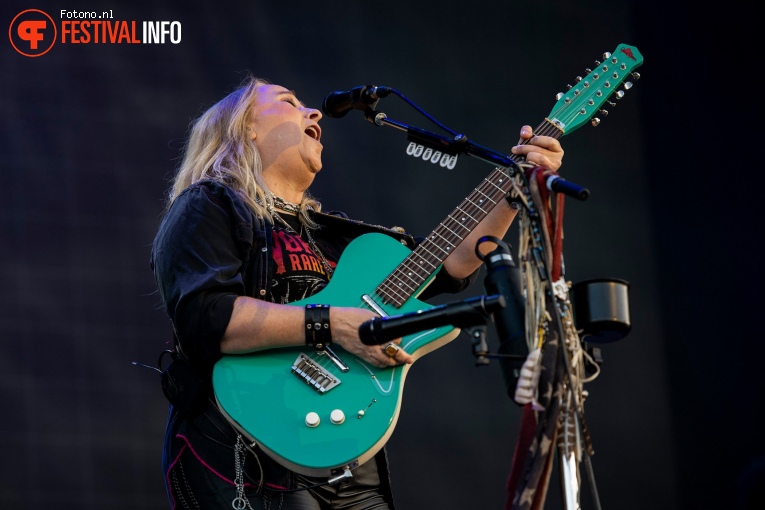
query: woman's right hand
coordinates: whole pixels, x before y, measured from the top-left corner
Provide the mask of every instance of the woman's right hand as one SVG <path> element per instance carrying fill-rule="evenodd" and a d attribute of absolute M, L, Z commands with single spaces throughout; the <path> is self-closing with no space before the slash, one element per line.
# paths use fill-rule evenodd
<path fill-rule="evenodd" d="M 332 342 L 337 344 L 350 353 L 377 367 L 395 366 L 406 363 L 411 364 L 415 360 L 401 346 L 393 356 L 389 356 L 384 349 L 390 342 L 380 345 L 367 345 L 362 342 L 359 336 L 359 328 L 361 324 L 378 316 L 371 311 L 359 308 L 345 307 L 330 307 L 330 323 Z M 391 342 L 400 346 L 401 337 Z"/>

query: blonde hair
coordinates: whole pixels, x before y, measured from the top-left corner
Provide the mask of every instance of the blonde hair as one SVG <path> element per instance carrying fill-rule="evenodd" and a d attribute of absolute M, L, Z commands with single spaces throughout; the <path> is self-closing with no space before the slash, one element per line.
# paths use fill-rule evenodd
<path fill-rule="evenodd" d="M 184 189 L 204 179 L 211 179 L 226 185 L 235 190 L 254 213 L 273 222 L 271 193 L 263 179 L 261 158 L 255 143 L 248 132 L 252 109 L 259 87 L 271 82 L 248 75 L 236 89 L 211 107 L 192 123 L 190 134 L 183 150 L 182 159 L 168 197 L 168 208 Z M 308 215 L 308 210 L 321 211 L 321 204 L 306 192 L 301 203 L 301 216 L 306 226 L 316 227 Z"/>

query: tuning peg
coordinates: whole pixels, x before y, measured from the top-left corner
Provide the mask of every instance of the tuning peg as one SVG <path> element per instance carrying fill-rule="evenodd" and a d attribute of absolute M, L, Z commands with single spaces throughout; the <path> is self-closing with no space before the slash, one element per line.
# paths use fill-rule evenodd
<path fill-rule="evenodd" d="M 606 116 L 608 116 L 608 111 L 604 109 L 600 109 L 602 110 L 599 110 L 599 113 L 605 117 Z"/>
<path fill-rule="evenodd" d="M 600 66 L 602 62 L 598 60 L 595 60 L 594 62 L 596 66 L 596 67 Z"/>
<path fill-rule="evenodd" d="M 623 88 L 626 90 L 632 89 L 633 83 L 628 81 L 623 84 Z"/>
<path fill-rule="evenodd" d="M 624 95 L 625 94 L 624 91 L 623 91 L 619 90 L 621 91 L 616 91 L 614 95 L 618 98 L 616 99 L 621 99 Z"/>
<path fill-rule="evenodd" d="M 586 68 L 585 70 L 586 74 L 590 74 L 592 71 L 590 68 Z"/>
<path fill-rule="evenodd" d="M 578 83 L 582 81 L 582 77 L 581 76 L 577 76 L 575 80 Z"/>
<path fill-rule="evenodd" d="M 607 60 L 613 55 L 609 52 L 605 52 L 603 55 L 603 60 Z"/>
<path fill-rule="evenodd" d="M 562 98 L 564 97 L 564 93 L 560 92 L 558 93 L 557 93 L 555 97 L 556 101 L 558 101 Z"/>
<path fill-rule="evenodd" d="M 640 74 L 636 72 L 632 72 L 631 75 L 633 79 L 637 81 L 638 80 L 640 79 Z"/>
<path fill-rule="evenodd" d="M 591 125 L 594 127 L 597 127 L 600 123 L 601 122 L 599 118 L 595 117 L 593 117 L 591 121 Z"/>

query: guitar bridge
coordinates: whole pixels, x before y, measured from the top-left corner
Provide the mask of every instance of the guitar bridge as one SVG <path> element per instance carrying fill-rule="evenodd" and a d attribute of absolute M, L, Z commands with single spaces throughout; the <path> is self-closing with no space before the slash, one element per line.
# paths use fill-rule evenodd
<path fill-rule="evenodd" d="M 324 394 L 336 386 L 341 383 L 341 381 L 306 355 L 301 352 L 296 359 L 291 369 L 292 373 L 319 393 Z"/>

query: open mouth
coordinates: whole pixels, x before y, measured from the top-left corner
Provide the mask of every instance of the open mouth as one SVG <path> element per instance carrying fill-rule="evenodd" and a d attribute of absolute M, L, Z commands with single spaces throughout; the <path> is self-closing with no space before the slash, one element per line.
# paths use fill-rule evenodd
<path fill-rule="evenodd" d="M 304 132 L 310 137 L 317 141 L 320 141 L 321 135 L 321 131 L 318 125 L 312 125 L 307 128 Z"/>

